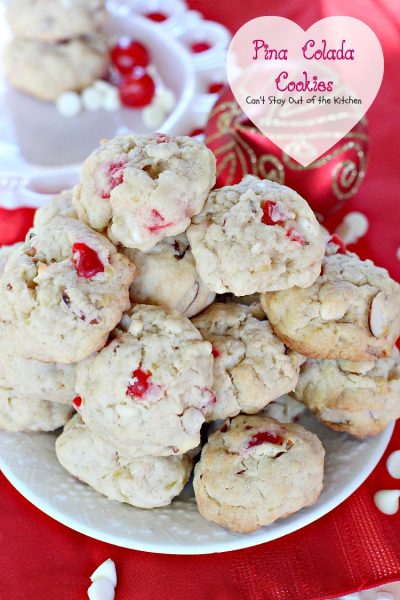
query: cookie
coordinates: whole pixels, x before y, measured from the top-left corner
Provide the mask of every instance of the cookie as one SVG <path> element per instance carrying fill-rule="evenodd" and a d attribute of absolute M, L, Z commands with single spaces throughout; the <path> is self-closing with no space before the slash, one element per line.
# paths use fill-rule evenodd
<path fill-rule="evenodd" d="M 274 420 L 263 416 L 239 416 L 225 423 L 221 430 L 211 435 L 202 452 L 200 462 L 196 465 L 193 484 L 198 508 L 203 517 L 233 531 L 244 533 L 252 532 L 277 520 L 288 516 L 316 502 L 322 489 L 324 462 L 324 449 L 317 436 L 296 424 L 281 424 Z"/>
<path fill-rule="evenodd" d="M 188 319 L 180 316 L 177 312 L 157 307 L 137 305 L 131 312 L 126 332 L 122 332 L 96 355 L 78 365 L 76 390 L 80 397 L 79 411 L 85 423 L 119 451 L 127 453 L 132 457 L 147 455 L 165 456 L 184 453 L 198 445 L 200 440 L 200 429 L 211 404 L 216 401 L 212 390 L 212 363 L 211 344 L 202 340 L 201 335 Z"/>
<path fill-rule="evenodd" d="M 329 253 L 323 260 L 321 274 L 312 286 L 306 289 L 295 287 L 290 290 L 261 294 L 262 305 L 275 332 L 289 347 L 308 357 L 330 359 L 343 359 L 357 361 L 371 360 L 389 355 L 400 333 L 400 285 L 392 280 L 385 269 L 377 267 L 369 260 L 362 261 L 355 255 L 340 249 L 335 253 Z"/>
<path fill-rule="evenodd" d="M 302 367 L 298 384 L 295 393 L 297 399 L 303 403 L 326 425 L 332 429 L 349 433 L 361 437 L 380 434 L 391 421 L 400 417 L 400 359 L 399 350 L 395 347 L 389 357 L 367 362 L 355 362 L 343 360 L 324 360 L 308 359 Z"/>
<path fill-rule="evenodd" d="M 184 232 L 190 223 L 190 218 L 201 211 L 208 193 L 215 183 L 215 158 L 207 147 L 189 137 L 172 137 L 164 134 L 136 135 L 131 134 L 117 137 L 105 142 L 88 157 L 82 167 L 80 185 L 75 188 L 74 203 L 80 219 L 86 222 L 95 229 L 101 231 L 109 227 L 112 240 L 125 246 L 147 252 L 164 238 Z"/>
<path fill-rule="evenodd" d="M 254 316 L 250 307 L 234 303 L 215 303 L 192 321 L 204 338 L 212 344 L 214 360 L 214 381 L 213 386 L 216 396 L 216 402 L 212 407 L 207 417 L 209 421 L 235 416 L 240 412 L 249 413 L 256 413 L 269 403 L 285 393 L 294 390 L 298 379 L 300 365 L 303 359 L 296 353 L 289 350 L 274 334 L 267 320 L 259 320 Z"/>
<path fill-rule="evenodd" d="M 36 210 L 33 225 L 34 229 L 46 225 L 51 222 L 54 218 L 59 216 L 68 217 L 76 219 L 78 218 L 72 201 L 73 193 L 73 189 L 65 190 L 58 194 L 52 197 L 50 201 Z"/>
<path fill-rule="evenodd" d="M 2 246 L 0 248 L 0 273 L 4 273 L 5 266 L 11 253 L 16 249 L 20 247 L 23 243 L 19 242 L 12 245 L 8 245 Z"/>
<path fill-rule="evenodd" d="M 56 440 L 56 454 L 61 465 L 73 475 L 110 499 L 147 509 L 169 505 L 174 497 L 178 496 L 189 478 L 192 467 L 192 460 L 186 455 L 179 456 L 130 458 L 122 455 L 100 437 L 87 428 L 77 414 L 66 425 L 63 432 Z"/>
<path fill-rule="evenodd" d="M 104 39 L 98 36 L 90 38 L 76 38 L 52 44 L 26 39 L 14 38 L 6 48 L 4 56 L 4 63 L 6 74 L 12 86 L 21 91 L 45 101 L 53 101 L 66 91 L 80 91 L 88 86 L 96 80 L 106 75 L 109 62 L 108 48 Z"/>
<path fill-rule="evenodd" d="M 67 404 L 70 406 L 75 394 L 74 390 L 76 373 L 76 365 L 71 365 L 44 363 L 37 360 L 24 358 L 18 355 L 8 338 L 7 328 L 0 327 L 0 389 L 11 394 L 17 398 L 28 398 L 37 401 L 48 401 Z"/>
<path fill-rule="evenodd" d="M 174 237 L 168 237 L 161 241 L 151 250 L 145 253 L 133 249 L 121 248 L 121 252 L 125 254 L 137 267 L 138 273 L 130 289 L 132 303 L 157 305 L 176 310 L 181 314 L 189 318 L 197 314 L 213 302 L 216 294 L 209 291 L 197 273 L 194 259 L 186 235 L 181 234 Z"/>
<path fill-rule="evenodd" d="M 15 396 L 12 391 L 6 389 L 0 386 L 0 429 L 17 432 L 20 431 L 52 431 L 64 425 L 71 417 L 73 410 L 71 405 L 68 406 L 54 402 L 43 401 L 29 396 Z"/>
<path fill-rule="evenodd" d="M 324 252 L 323 237 L 318 223 L 308 203 L 291 189 L 270 181 L 247 176 L 237 185 L 224 187 L 210 193 L 202 211 L 194 217 L 187 233 L 199 274 L 210 289 L 220 294 L 230 292 L 237 296 L 249 295 L 254 293 L 286 289 L 293 286 L 306 287 L 312 285 L 319 273 Z"/>
<path fill-rule="evenodd" d="M 295 399 L 290 394 L 285 394 L 270 403 L 263 409 L 262 414 L 277 420 L 282 423 L 296 423 L 306 411 L 305 405 Z"/>
<path fill-rule="evenodd" d="M 46 362 L 69 363 L 78 362 L 103 346 L 110 332 L 120 320 L 123 311 L 130 307 L 129 286 L 133 280 L 135 268 L 126 257 L 118 253 L 113 245 L 103 236 L 93 231 L 77 220 L 65 217 L 56 217 L 50 223 L 29 235 L 25 243 L 10 255 L 4 272 L 0 279 L 0 313 L 2 322 L 16 349 L 21 356 Z"/>
<path fill-rule="evenodd" d="M 9 0 L 7 8 L 7 20 L 12 30 L 17 36 L 34 40 L 49 42 L 59 41 L 88 34 L 94 33 L 105 24 L 107 17 L 105 5 L 105 0 Z"/>

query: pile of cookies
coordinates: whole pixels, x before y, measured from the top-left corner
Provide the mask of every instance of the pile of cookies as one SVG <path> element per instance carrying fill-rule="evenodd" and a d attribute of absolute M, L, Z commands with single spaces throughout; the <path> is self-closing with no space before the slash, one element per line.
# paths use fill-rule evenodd
<path fill-rule="evenodd" d="M 237 532 L 251 532 L 316 502 L 323 486 L 324 450 L 319 438 L 294 421 L 305 405 L 328 427 L 360 436 L 376 434 L 400 414 L 400 360 L 395 344 L 400 332 L 400 287 L 385 271 L 347 251 L 339 238 L 324 231 L 305 200 L 288 187 L 248 175 L 240 184 L 215 190 L 215 157 L 204 145 L 190 138 L 157 134 L 150 136 L 124 135 L 103 143 L 84 162 L 79 184 L 39 209 L 25 242 L 0 252 L 0 331 L 4 349 L 0 369 L 0 427 L 11 430 L 50 431 L 66 424 L 55 445 L 59 461 L 71 474 L 111 499 L 147 509 L 168 504 L 182 491 L 195 464 L 193 484 L 199 511 L 207 519 Z"/>
<path fill-rule="evenodd" d="M 7 14 L 9 24 L 16 37 L 7 46 L 4 58 L 6 73 L 11 84 L 16 88 L 43 100 L 51 101 L 56 99 L 64 92 L 71 90 L 80 91 L 107 73 L 109 62 L 109 53 L 108 44 L 102 28 L 108 18 L 104 0 L 20 0 L 9 0 Z"/>

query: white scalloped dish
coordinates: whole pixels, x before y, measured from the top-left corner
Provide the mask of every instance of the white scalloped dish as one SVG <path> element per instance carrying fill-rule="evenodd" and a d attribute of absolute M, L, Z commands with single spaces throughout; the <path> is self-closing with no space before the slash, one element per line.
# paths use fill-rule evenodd
<path fill-rule="evenodd" d="M 318 435 L 326 450 L 324 489 L 318 503 L 252 534 L 236 534 L 204 520 L 197 510 L 191 485 L 187 485 L 182 494 L 168 507 L 146 510 L 108 500 L 67 473 L 57 461 L 54 448 L 55 434 L 33 434 L 0 432 L 0 468 L 17 490 L 42 511 L 67 526 L 91 537 L 123 547 L 157 553 L 178 554 L 204 554 L 241 549 L 276 539 L 304 527 L 332 510 L 356 490 L 372 471 L 381 457 L 392 435 L 393 424 L 377 437 L 359 440 L 347 435 L 333 432 L 306 415 L 299 422 Z"/>
<path fill-rule="evenodd" d="M 204 20 L 198 12 L 188 10 L 184 2 L 180 0 L 171 0 L 167 5 L 149 0 L 114 1 L 109 3 L 110 17 L 108 32 L 111 39 L 125 35 L 134 37 L 146 45 L 150 52 L 152 61 L 165 86 L 172 89 L 177 99 L 176 106 L 158 130 L 165 133 L 178 134 L 187 134 L 191 131 L 205 126 L 209 112 L 216 99 L 216 94 L 208 94 L 208 86 L 217 77 L 225 83 L 225 56 L 230 34 L 222 25 Z M 130 130 L 140 134 L 153 131 L 144 125 L 140 110 L 124 108 L 115 112 L 98 111 L 94 112 L 84 111 L 73 118 L 65 118 L 58 113 L 54 103 L 43 102 L 10 88 L 0 67 L 0 174 L 43 174 L 79 165 L 103 138 L 110 138 Z M 5 23 L 3 5 L 0 9 L 0 55 L 3 46 L 10 34 Z M 158 9 L 170 17 L 158 24 L 142 15 Z M 196 54 L 190 51 L 191 44 L 201 40 L 210 44 L 209 50 Z"/>

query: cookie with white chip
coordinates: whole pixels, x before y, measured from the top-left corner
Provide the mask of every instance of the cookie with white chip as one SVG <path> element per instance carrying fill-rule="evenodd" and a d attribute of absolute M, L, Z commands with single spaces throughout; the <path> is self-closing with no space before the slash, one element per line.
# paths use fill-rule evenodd
<path fill-rule="evenodd" d="M 37 398 L 30 397 L 28 393 L 26 396 L 17 396 L 10 390 L 0 387 L 0 429 L 17 432 L 20 431 L 52 431 L 64 425 L 71 417 L 73 410 L 71 405 L 67 406 L 59 403 L 41 400 Z"/>
<path fill-rule="evenodd" d="M 125 456 L 114 449 L 111 445 L 89 429 L 83 422 L 77 414 L 66 425 L 63 432 L 56 440 L 56 452 L 59 463 L 73 475 L 110 499 L 147 509 L 169 505 L 175 496 L 179 495 L 189 478 L 192 467 L 192 460 L 188 455 L 158 457 L 146 456 L 135 458 Z"/>
<path fill-rule="evenodd" d="M 324 251 L 324 243 L 320 227 L 313 212 L 304 199 L 288 187 L 248 175 L 239 184 L 225 187 L 211 192 L 201 213 L 194 217 L 187 233 L 200 275 L 209 288 L 219 294 L 230 292 L 238 296 L 268 291 L 286 289 L 296 285 L 300 287 L 310 286 L 318 276 Z"/>
<path fill-rule="evenodd" d="M 107 13 L 104 0 L 9 0 L 7 7 L 7 20 L 14 33 L 21 38 L 50 42 L 65 40 L 71 38 L 96 33 L 105 23 L 107 19 Z"/>
<path fill-rule="evenodd" d="M 214 360 L 214 381 L 213 386 L 216 396 L 216 402 L 212 406 L 206 420 L 210 421 L 236 416 L 239 412 L 256 413 L 281 395 L 294 390 L 298 379 L 300 365 L 303 359 L 295 352 L 288 350 L 275 334 L 267 320 L 260 320 L 253 315 L 251 307 L 234 303 L 215 303 L 198 316 L 192 321 L 204 338 L 212 344 Z"/>
<path fill-rule="evenodd" d="M 135 267 L 126 257 L 118 253 L 113 245 L 102 235 L 93 231 L 77 220 L 65 217 L 56 217 L 49 223 L 30 234 L 24 244 L 10 255 L 0 281 L 0 313 L 3 326 L 21 356 L 47 362 L 70 363 L 78 362 L 103 346 L 110 332 L 118 323 L 124 310 L 129 307 L 129 287 L 134 277 Z"/>
<path fill-rule="evenodd" d="M 343 360 L 324 360 L 308 359 L 302 367 L 300 377 L 295 392 L 296 398 L 303 403 L 326 425 L 332 429 L 349 433 L 361 437 L 379 434 L 392 421 L 400 417 L 400 359 L 399 350 L 395 347 L 389 357 L 367 362 L 355 362 Z"/>
<path fill-rule="evenodd" d="M 59 216 L 68 217 L 76 219 L 78 218 L 77 214 L 73 205 L 73 190 L 69 189 L 61 192 L 52 197 L 49 202 L 43 205 L 35 211 L 33 226 L 36 230 L 36 228 L 46 225 L 51 222 L 54 218 Z"/>
<path fill-rule="evenodd" d="M 88 86 L 95 80 L 103 77 L 107 72 L 109 61 L 108 47 L 104 39 L 99 36 L 88 38 L 75 38 L 52 44 L 27 39 L 15 38 L 7 45 L 4 55 L 4 64 L 7 77 L 12 86 L 21 91 L 45 101 L 54 101 L 66 91 L 80 91 Z"/>
<path fill-rule="evenodd" d="M 248 533 L 270 524 L 316 502 L 322 490 L 324 463 L 324 449 L 317 436 L 298 425 L 289 423 L 284 425 L 265 416 L 239 416 L 227 422 L 218 432 L 210 436 L 207 444 L 203 448 L 200 462 L 196 465 L 193 485 L 198 508 L 203 517 L 233 531 L 244 533 Z"/>
<path fill-rule="evenodd" d="M 130 288 L 131 299 L 133 303 L 157 305 L 177 310 L 181 314 L 189 318 L 197 314 L 213 302 L 215 294 L 206 287 L 197 272 L 195 263 L 186 234 L 181 234 L 173 237 L 168 237 L 161 241 L 151 250 L 145 253 L 133 249 L 121 248 L 121 252 L 127 256 L 137 267 L 138 273 Z"/>
<path fill-rule="evenodd" d="M 185 136 L 175 137 L 159 134 L 145 136 L 132 134 L 117 137 L 105 142 L 88 157 L 82 167 L 80 185 L 75 188 L 74 203 L 80 219 L 99 231 L 109 228 L 111 239 L 115 242 L 144 252 L 149 250 L 165 237 L 180 234 L 186 230 L 192 216 L 200 212 L 208 194 L 215 182 L 215 159 L 212 153 L 205 145 Z"/>
<path fill-rule="evenodd" d="M 78 365 L 76 390 L 80 397 L 79 411 L 85 423 L 117 449 L 134 457 L 146 455 L 165 456 L 184 453 L 198 445 L 200 440 L 200 430 L 208 410 L 216 398 L 212 390 L 212 363 L 211 344 L 203 340 L 200 334 L 190 321 L 177 313 L 160 307 L 137 305 L 131 312 L 126 324 L 127 331 L 122 332 L 97 354 Z"/>
<path fill-rule="evenodd" d="M 323 261 L 321 273 L 313 285 L 305 289 L 294 287 L 288 290 L 263 294 L 261 296 L 262 305 L 275 332 L 289 347 L 307 356 L 315 358 L 342 359 L 357 361 L 372 360 L 378 357 L 389 356 L 400 333 L 400 285 L 392 280 L 386 270 L 376 266 L 369 260 L 362 261 L 354 254 L 348 253 L 337 244 L 336 253 L 332 253 L 332 244 L 329 244 L 329 250 Z"/>

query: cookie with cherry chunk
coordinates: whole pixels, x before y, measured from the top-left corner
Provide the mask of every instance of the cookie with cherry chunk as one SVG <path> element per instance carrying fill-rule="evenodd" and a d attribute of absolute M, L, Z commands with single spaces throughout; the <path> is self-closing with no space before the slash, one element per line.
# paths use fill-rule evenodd
<path fill-rule="evenodd" d="M 151 250 L 145 253 L 133 249 L 121 248 L 121 252 L 127 256 L 137 267 L 138 273 L 131 286 L 130 291 L 131 299 L 133 303 L 157 305 L 177 310 L 181 314 L 189 318 L 197 314 L 214 301 L 215 293 L 211 292 L 201 279 L 197 272 L 195 262 L 186 236 L 183 232 L 177 236 L 168 237 L 161 241 Z"/>
<path fill-rule="evenodd" d="M 268 291 L 286 289 L 296 285 L 302 287 L 310 286 L 318 276 L 324 251 L 324 243 L 320 227 L 313 212 L 304 199 L 288 187 L 247 175 L 239 184 L 218 189 L 211 192 L 201 213 L 194 217 L 187 233 L 200 276 L 211 290 L 220 294 L 229 292 L 239 296 Z"/>
<path fill-rule="evenodd" d="M 379 434 L 392 421 L 400 417 L 400 359 L 399 350 L 395 347 L 389 357 L 375 361 L 357 362 L 345 360 L 325 360 L 309 359 L 303 364 L 295 394 L 296 398 L 311 410 L 319 420 L 333 430 L 342 431 L 360 437 Z"/>
<path fill-rule="evenodd" d="M 199 330 L 203 337 L 212 344 L 214 360 L 214 381 L 213 386 L 216 396 L 216 402 L 211 408 L 207 420 L 223 419 L 235 416 L 240 412 L 249 413 L 256 413 L 281 395 L 294 390 L 298 379 L 300 365 L 304 359 L 297 353 L 287 349 L 275 334 L 266 319 L 258 319 L 253 313 L 251 307 L 234 303 L 215 303 L 193 319 L 193 323 Z"/>
<path fill-rule="evenodd" d="M 189 478 L 192 467 L 192 459 L 187 455 L 159 457 L 146 456 L 135 458 L 119 453 L 106 441 L 87 427 L 77 414 L 65 425 L 63 433 L 56 439 L 56 451 L 57 457 L 62 466 L 81 481 L 86 483 L 98 492 L 110 499 L 146 509 L 168 505 L 182 490 Z"/>
<path fill-rule="evenodd" d="M 288 290 L 266 293 L 261 295 L 262 305 L 275 332 L 289 347 L 309 357 L 325 359 L 342 359 L 354 361 L 374 360 L 378 357 L 389 356 L 400 333 L 400 285 L 391 279 L 387 271 L 377 266 L 370 260 L 361 260 L 357 255 L 347 252 L 339 237 L 335 236 L 328 240 L 326 255 L 323 260 L 320 274 L 312 286 L 305 289 L 294 287 Z"/>
<path fill-rule="evenodd" d="M 78 365 L 76 390 L 80 398 L 78 410 L 88 427 L 103 437 L 119 451 L 134 457 L 146 455 L 165 456 L 184 453 L 198 445 L 200 441 L 200 429 L 210 408 L 215 401 L 215 396 L 211 388 L 213 379 L 212 368 L 213 361 L 210 343 L 203 340 L 200 334 L 190 321 L 177 313 L 160 307 L 137 305 L 124 317 L 121 326 L 125 329 L 115 333 L 114 339 L 98 353 Z"/>
<path fill-rule="evenodd" d="M 5 270 L 0 279 L 0 312 L 4 328 L 18 354 L 26 358 L 32 358 L 45 362 L 72 363 L 78 362 L 103 346 L 110 332 L 118 323 L 124 310 L 130 306 L 129 287 L 134 277 L 135 267 L 126 257 L 118 253 L 115 247 L 108 239 L 76 220 L 66 217 L 57 217 L 48 224 L 30 232 L 24 244 L 12 252 L 8 259 Z"/>
<path fill-rule="evenodd" d="M 101 232 L 108 227 L 110 238 L 116 243 L 143 251 L 148 251 L 164 238 L 182 233 L 187 229 L 192 216 L 199 213 L 216 178 L 215 158 L 207 147 L 189 137 L 174 137 L 163 134 L 137 135 L 132 134 L 117 137 L 105 142 L 90 155 L 83 164 L 79 185 L 75 188 L 74 203 L 80 219 Z"/>
<path fill-rule="evenodd" d="M 273 419 L 263 416 L 240 416 L 226 422 L 219 431 L 211 435 L 202 452 L 200 462 L 196 465 L 193 485 L 198 508 L 203 517 L 235 532 L 246 533 L 252 532 L 277 520 L 288 516 L 317 501 L 322 490 L 324 466 L 324 449 L 318 437 L 297 424 L 288 423 L 283 425 Z"/>

